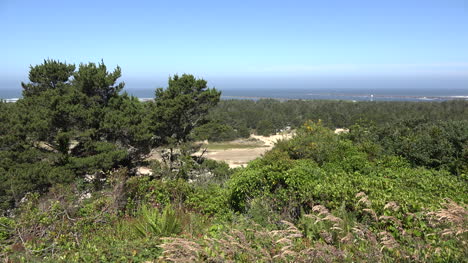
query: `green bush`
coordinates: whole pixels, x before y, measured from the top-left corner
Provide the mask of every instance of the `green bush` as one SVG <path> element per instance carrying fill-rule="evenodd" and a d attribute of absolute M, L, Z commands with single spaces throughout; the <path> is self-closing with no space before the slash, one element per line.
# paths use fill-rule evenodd
<path fill-rule="evenodd" d="M 14 232 L 14 227 L 15 223 L 13 219 L 5 217 L 0 217 L 0 244 L 1 244 L 5 245 L 8 239 L 11 238 Z"/>
<path fill-rule="evenodd" d="M 201 213 L 211 215 L 216 215 L 218 216 L 229 212 L 227 189 L 217 184 L 212 183 L 205 185 L 199 185 L 194 187 L 194 191 L 187 197 L 186 205 L 192 208 Z"/>
<path fill-rule="evenodd" d="M 210 122 L 206 124 L 198 127 L 194 129 L 193 133 L 193 137 L 197 140 L 208 140 L 213 142 L 233 140 L 241 136 L 241 134 L 228 125 L 216 123 L 214 122 Z"/>
<path fill-rule="evenodd" d="M 142 177 L 133 177 L 128 179 L 126 183 L 126 188 L 127 204 L 126 209 L 128 213 L 132 214 L 136 212 L 140 206 L 147 204 L 153 206 L 163 206 L 172 203 L 179 205 L 183 203 L 187 198 L 187 197 L 192 191 L 191 186 L 185 181 L 181 179 L 173 180 L 157 180 L 144 176 Z"/>
<path fill-rule="evenodd" d="M 360 191 L 366 192 L 375 202 L 376 211 L 387 202 L 394 201 L 399 202 L 405 211 L 410 212 L 420 211 L 425 208 L 437 208 L 444 198 L 452 198 L 458 202 L 467 202 L 467 197 L 462 189 L 466 189 L 466 181 L 443 170 L 439 171 L 422 168 L 410 168 L 408 162 L 400 157 L 390 156 L 384 156 L 379 159 L 368 158 L 367 153 L 361 151 L 347 140 L 328 131 L 324 127 L 318 126 L 306 125 L 305 129 L 289 142 L 282 142 L 271 152 L 266 154 L 264 158 L 251 162 L 247 168 L 234 174 L 228 182 L 230 203 L 233 209 L 237 211 L 247 212 L 247 203 L 251 200 L 257 198 L 264 198 L 270 200 L 275 210 L 279 212 L 285 209 L 297 214 L 300 209 L 310 209 L 310 204 L 322 204 L 331 209 L 336 209 L 343 204 L 349 209 L 354 210 L 354 196 Z"/>

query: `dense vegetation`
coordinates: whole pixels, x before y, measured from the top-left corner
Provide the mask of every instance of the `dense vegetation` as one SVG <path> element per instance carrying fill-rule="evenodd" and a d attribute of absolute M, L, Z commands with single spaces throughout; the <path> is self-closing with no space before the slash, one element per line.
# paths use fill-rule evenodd
<path fill-rule="evenodd" d="M 81 64 L 76 71 L 75 66 L 47 59 L 42 65 L 31 67 L 28 83 L 22 83 L 24 98 L 13 104 L 1 103 L 1 116 L 2 122 L 0 148 L 0 209 L 7 209 L 17 206 L 27 192 L 36 191 L 44 194 L 50 187 L 59 183 L 73 183 L 79 178 L 93 178 L 97 180 L 113 169 L 125 166 L 132 175 L 136 166 L 144 160 L 152 148 L 170 144 L 172 148 L 184 143 L 194 127 L 204 123 L 204 114 L 219 101 L 220 93 L 214 89 L 208 89 L 204 80 L 197 80 L 192 75 L 174 76 L 169 79 L 169 88 L 156 90 L 154 102 L 143 104 L 136 98 L 120 93 L 125 83 L 116 83 L 122 72 L 119 67 L 109 73 L 104 63 Z"/>
<path fill-rule="evenodd" d="M 73 65 L 47 59 L 42 65 L 31 67 L 29 83 L 23 83 L 23 98 L 16 103 L 0 103 L 0 255 L 8 262 L 156 262 L 225 261 L 256 262 L 462 262 L 468 258 L 467 194 L 468 154 L 468 103 L 464 101 L 429 103 L 306 101 L 219 101 L 220 92 L 206 87 L 206 82 L 188 75 L 170 77 L 167 88 L 155 90 L 155 101 L 143 103 L 122 92 L 123 83 L 118 83 L 120 67 L 109 73 L 104 63 Z M 190 142 L 194 139 L 222 140 L 248 136 L 251 130 L 268 134 L 288 126 L 298 129 L 293 139 L 279 142 L 271 151 L 244 168 L 230 169 L 226 164 L 191 156 L 198 149 Z M 136 169 L 154 148 L 158 148 L 164 160 L 150 164 L 153 172 L 151 176 L 137 175 Z M 335 134 L 331 128 L 348 127 L 349 133 Z"/>
<path fill-rule="evenodd" d="M 294 128 L 300 127 L 308 120 L 316 120 L 321 119 L 326 127 L 333 128 L 349 127 L 358 122 L 365 120 L 379 126 L 391 124 L 405 120 L 421 119 L 425 122 L 456 120 L 465 120 L 468 115 L 468 108 L 465 101 L 426 102 L 422 103 L 416 102 L 368 102 L 292 100 L 282 102 L 271 99 L 263 99 L 258 101 L 246 100 L 224 100 L 211 110 L 208 118 L 212 121 L 205 127 L 200 127 L 200 138 L 215 140 L 231 139 L 248 136 L 250 129 L 259 134 L 267 135 L 289 127 Z"/>

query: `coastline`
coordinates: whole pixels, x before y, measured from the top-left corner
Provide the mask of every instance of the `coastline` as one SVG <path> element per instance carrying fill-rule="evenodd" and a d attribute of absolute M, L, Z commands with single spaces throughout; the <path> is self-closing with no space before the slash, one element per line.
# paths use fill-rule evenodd
<path fill-rule="evenodd" d="M 338 100 L 354 102 L 361 101 L 401 101 L 424 102 L 428 101 L 437 102 L 453 100 L 461 100 L 468 101 L 468 95 L 404 95 L 396 94 L 394 95 L 378 94 L 348 93 L 295 93 L 287 94 L 289 93 L 285 91 L 281 93 L 274 93 L 270 95 L 256 95 L 258 94 L 247 95 L 250 92 L 246 92 L 246 95 L 239 94 L 240 95 L 221 95 L 222 100 L 238 99 L 239 100 L 251 100 L 272 99 L 281 101 L 296 100 Z M 127 92 L 131 95 L 137 97 L 141 102 L 152 101 L 153 97 L 147 97 L 148 94 L 129 90 Z M 19 100 L 20 97 L 0 97 L 0 99 L 8 103 L 13 103 Z M 260 93 L 260 90 L 255 93 Z M 268 91 L 263 92 L 268 94 Z M 240 91 L 236 93 L 243 93 Z"/>

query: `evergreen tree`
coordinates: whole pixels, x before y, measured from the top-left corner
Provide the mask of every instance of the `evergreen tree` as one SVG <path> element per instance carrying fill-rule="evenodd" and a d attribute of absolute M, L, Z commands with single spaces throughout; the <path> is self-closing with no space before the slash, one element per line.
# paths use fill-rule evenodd
<path fill-rule="evenodd" d="M 220 100 L 220 92 L 213 88 L 207 88 L 207 82 L 202 79 L 197 79 L 192 75 L 185 74 L 180 77 L 176 75 L 170 78 L 167 89 L 158 88 L 155 93 L 155 99 L 152 105 L 152 121 L 151 126 L 158 144 L 164 145 L 167 150 L 162 151 L 163 158 L 171 171 L 175 168 L 174 164 L 178 161 L 177 176 L 187 178 L 187 170 L 183 167 L 191 167 L 192 163 L 191 154 L 198 150 L 189 143 L 190 135 L 193 129 L 207 122 L 206 116 L 209 110 L 215 106 Z"/>
<path fill-rule="evenodd" d="M 26 97 L 36 95 L 44 91 L 51 89 L 62 89 L 70 84 L 70 79 L 72 75 L 75 70 L 75 65 L 61 62 L 54 60 L 46 59 L 43 64 L 34 66 L 30 66 L 29 79 L 31 83 L 21 83 L 23 90 L 23 96 Z"/>
<path fill-rule="evenodd" d="M 177 144 L 185 142 L 189 139 L 189 135 L 194 128 L 206 123 L 206 116 L 209 110 L 219 102 L 221 93 L 215 89 L 207 88 L 207 82 L 202 79 L 197 79 L 192 75 L 185 74 L 180 77 L 176 75 L 170 78 L 166 89 L 158 88 L 155 93 L 155 97 L 153 111 L 153 128 L 157 136 L 159 136 L 163 143 L 170 144 Z"/>

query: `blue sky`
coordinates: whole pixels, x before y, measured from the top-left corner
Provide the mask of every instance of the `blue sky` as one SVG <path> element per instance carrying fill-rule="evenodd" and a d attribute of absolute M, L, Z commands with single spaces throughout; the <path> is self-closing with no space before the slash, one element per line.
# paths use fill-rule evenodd
<path fill-rule="evenodd" d="M 123 1 L 44 1 L 0 0 L 0 87 L 14 85 L 26 79 L 29 65 L 39 64 L 47 57 L 72 63 L 104 61 L 109 67 L 121 66 L 128 87 L 163 86 L 169 75 L 177 73 L 190 73 L 203 78 L 220 88 L 226 87 L 233 88 L 255 83 L 263 83 L 262 87 L 268 86 L 268 82 L 275 83 L 301 82 L 303 86 L 316 80 L 325 81 L 348 80 L 357 85 L 362 81 L 390 80 L 399 83 L 437 80 L 439 84 L 445 81 L 460 88 L 468 87 L 468 0 L 432 0 L 352 1 L 348 0 L 296 1 Z"/>

